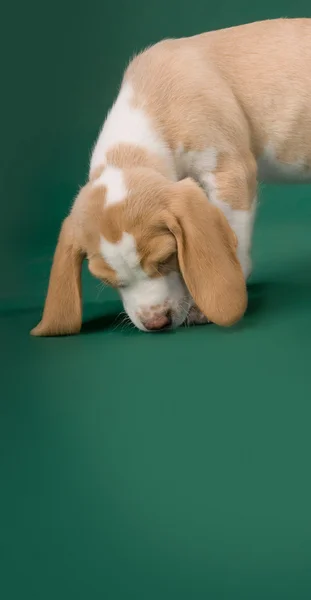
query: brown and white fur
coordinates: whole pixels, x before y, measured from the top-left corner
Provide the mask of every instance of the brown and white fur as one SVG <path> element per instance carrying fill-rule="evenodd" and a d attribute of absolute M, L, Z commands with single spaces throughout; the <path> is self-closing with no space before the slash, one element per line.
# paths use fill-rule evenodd
<path fill-rule="evenodd" d="M 231 325 L 242 317 L 247 305 L 246 281 L 251 269 L 250 252 L 255 209 L 257 180 L 311 181 L 311 19 L 278 20 L 250 24 L 182 39 L 162 41 L 134 58 L 126 70 L 119 94 L 102 128 L 91 158 L 89 180 L 76 199 L 69 216 L 64 221 L 57 246 L 42 320 L 32 333 L 36 335 L 56 335 L 78 333 L 82 320 L 82 308 L 80 274 L 83 258 L 88 258 L 90 272 L 103 281 L 119 289 L 126 311 L 135 325 L 143 330 L 157 330 L 168 326 L 177 327 L 187 319 L 196 323 L 208 319 L 220 325 Z"/>

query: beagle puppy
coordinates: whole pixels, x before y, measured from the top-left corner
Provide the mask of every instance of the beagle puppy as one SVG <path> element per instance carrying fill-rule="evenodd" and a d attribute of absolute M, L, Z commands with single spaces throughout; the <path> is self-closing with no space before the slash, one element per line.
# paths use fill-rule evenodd
<path fill-rule="evenodd" d="M 81 270 L 83 260 L 87 257 L 90 272 L 102 281 L 119 290 L 125 310 L 134 324 L 144 332 L 179 326 L 186 320 L 191 323 L 211 321 L 221 326 L 230 326 L 242 318 L 247 306 L 246 282 L 251 270 L 251 242 L 255 211 L 257 181 L 311 181 L 311 19 L 280 19 L 254 23 L 198 35 L 190 38 L 165 40 L 151 47 L 134 58 L 126 70 L 119 94 L 106 119 L 92 153 L 88 181 L 75 200 L 70 213 L 63 223 L 56 248 L 42 320 L 32 332 L 36 337 L 79 333 L 82 321 Z"/>

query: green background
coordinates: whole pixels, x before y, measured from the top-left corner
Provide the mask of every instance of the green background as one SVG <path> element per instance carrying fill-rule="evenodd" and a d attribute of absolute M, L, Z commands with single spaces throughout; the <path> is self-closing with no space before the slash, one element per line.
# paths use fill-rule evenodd
<path fill-rule="evenodd" d="M 141 0 L 116 3 L 60 1 L 47 4 L 32 0 L 7 6 L 2 16 L 1 51 L 1 221 L 0 240 L 2 277 L 0 332 L 2 341 L 0 419 L 0 595 L 5 600 L 106 599 L 113 600 L 206 599 L 311 599 L 311 484 L 310 480 L 311 352 L 311 203 L 309 187 L 262 187 L 254 244 L 254 271 L 249 288 L 250 306 L 244 321 L 228 332 L 210 325 L 153 336 L 123 326 L 116 318 L 120 305 L 110 290 L 102 291 L 85 271 L 85 325 L 81 336 L 61 339 L 32 339 L 27 332 L 40 318 L 57 232 L 79 186 L 85 181 L 91 148 L 105 114 L 114 99 L 123 69 L 134 52 L 164 37 L 181 36 L 258 19 L 285 16 L 311 16 L 310 0 L 264 2 L 159 0 L 149 5 Z"/>

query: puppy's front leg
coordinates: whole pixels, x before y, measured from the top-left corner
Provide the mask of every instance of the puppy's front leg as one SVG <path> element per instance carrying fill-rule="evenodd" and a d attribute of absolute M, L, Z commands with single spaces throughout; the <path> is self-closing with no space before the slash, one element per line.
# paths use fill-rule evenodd
<path fill-rule="evenodd" d="M 242 156 L 222 156 L 219 161 L 219 164 L 214 171 L 204 175 L 201 180 L 201 184 L 205 190 L 211 202 L 219 208 L 225 215 L 232 229 L 236 235 L 238 244 L 237 253 L 245 279 L 247 280 L 251 273 L 252 268 L 251 253 L 251 246 L 256 204 L 257 174 L 257 164 L 255 159 L 252 154 L 246 153 Z"/>
<path fill-rule="evenodd" d="M 251 249 L 253 228 L 256 205 L 256 198 L 254 198 L 252 205 L 249 210 L 232 210 L 227 217 L 229 223 L 232 229 L 236 234 L 238 243 L 237 254 L 246 282 L 251 275 L 252 269 Z"/>

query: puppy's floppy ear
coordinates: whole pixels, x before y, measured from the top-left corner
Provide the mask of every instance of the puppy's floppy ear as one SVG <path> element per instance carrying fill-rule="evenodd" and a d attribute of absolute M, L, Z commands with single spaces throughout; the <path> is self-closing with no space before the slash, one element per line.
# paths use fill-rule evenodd
<path fill-rule="evenodd" d="M 206 195 L 196 183 L 190 179 L 186 179 L 174 185 L 175 191 L 170 198 L 170 216 L 168 225 L 175 237 L 177 242 L 179 264 L 185 282 L 196 304 L 209 320 L 219 325 L 226 326 L 232 325 L 242 317 L 247 307 L 247 294 L 245 282 L 241 267 L 236 254 L 237 240 L 226 219 L 222 212 L 210 203 Z"/>
<path fill-rule="evenodd" d="M 30 333 L 35 336 L 52 336 L 78 333 L 81 329 L 82 317 L 81 276 L 82 265 L 84 254 L 80 246 L 75 229 L 72 216 L 70 214 L 63 222 L 56 249 L 54 256 L 47 295 L 42 320 Z"/>

